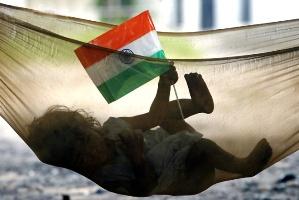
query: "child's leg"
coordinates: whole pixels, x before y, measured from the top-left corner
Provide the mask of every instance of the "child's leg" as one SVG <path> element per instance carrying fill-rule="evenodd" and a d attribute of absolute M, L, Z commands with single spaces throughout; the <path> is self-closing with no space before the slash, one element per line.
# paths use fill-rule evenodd
<path fill-rule="evenodd" d="M 202 157 L 206 158 L 206 161 L 211 163 L 213 167 L 222 170 L 234 173 L 238 173 L 247 176 L 252 176 L 261 171 L 266 164 L 269 160 L 272 154 L 272 150 L 270 146 L 267 141 L 263 139 L 257 144 L 253 150 L 247 157 L 243 158 L 238 158 L 231 154 L 225 151 L 215 143 L 213 141 L 202 138 L 199 142 L 192 146 L 188 157 L 185 164 L 191 168 L 195 168 L 203 163 L 197 163 L 197 160 L 203 161 Z"/>
<path fill-rule="evenodd" d="M 160 125 L 164 123 L 165 127 L 167 126 L 165 121 L 174 120 L 182 120 L 178 106 L 176 101 L 168 102 L 169 100 L 170 85 L 164 84 L 159 84 L 156 96 L 152 104 L 149 112 L 139 115 L 131 117 L 120 117 L 124 120 L 134 129 L 138 129 L 147 130 L 156 126 Z M 214 108 L 213 100 L 211 95 L 204 81 L 200 75 L 196 73 L 192 73 L 184 76 L 188 85 L 189 91 L 192 99 L 180 99 L 180 103 L 183 111 L 184 117 L 185 118 L 195 114 L 203 112 L 206 113 L 211 113 Z M 179 122 L 178 130 L 182 130 L 184 127 L 189 126 L 183 122 Z M 170 128 L 173 130 L 170 132 L 175 132 L 175 128 Z"/>
<path fill-rule="evenodd" d="M 195 114 L 202 113 L 210 113 L 213 111 L 214 107 L 213 99 L 206 84 L 202 78 L 198 73 L 189 73 L 191 74 L 186 74 L 185 77 L 189 90 L 191 98 L 192 99 L 181 99 L 179 100 L 181 105 L 184 118 L 187 118 Z M 168 107 L 168 112 L 166 118 L 169 119 L 181 119 L 181 117 L 176 100 L 169 102 Z"/>
<path fill-rule="evenodd" d="M 211 95 L 204 81 L 200 75 L 196 73 L 185 74 L 185 77 L 189 90 L 192 99 L 179 99 L 183 114 L 185 118 L 189 118 L 188 117 L 198 113 L 211 113 L 214 108 L 213 100 Z M 168 106 L 168 110 L 164 122 L 159 125 L 169 133 L 173 134 L 180 131 L 185 130 L 192 132 L 196 131 L 192 127 L 182 119 L 176 100 L 169 102 Z"/>
<path fill-rule="evenodd" d="M 195 132 L 195 129 L 188 124 L 188 123 L 183 120 L 173 119 L 165 119 L 161 125 L 160 123 L 160 127 L 161 127 L 165 130 L 170 134 L 174 134 L 178 132 L 183 131 Z"/>

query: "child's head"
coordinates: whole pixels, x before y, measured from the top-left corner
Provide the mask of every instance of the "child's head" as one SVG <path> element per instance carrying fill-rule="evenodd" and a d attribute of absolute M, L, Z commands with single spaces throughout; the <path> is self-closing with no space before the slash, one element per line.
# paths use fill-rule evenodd
<path fill-rule="evenodd" d="M 99 146 L 105 146 L 102 141 L 99 131 L 101 125 L 95 119 L 91 117 L 85 112 L 81 110 L 72 111 L 66 107 L 56 106 L 49 109 L 42 117 L 35 119 L 29 126 L 29 144 L 40 160 L 48 164 L 64 167 L 72 169 L 76 167 L 82 162 L 86 162 L 85 157 L 91 157 L 86 154 L 90 154 L 89 149 L 95 150 L 94 141 L 98 142 Z"/>

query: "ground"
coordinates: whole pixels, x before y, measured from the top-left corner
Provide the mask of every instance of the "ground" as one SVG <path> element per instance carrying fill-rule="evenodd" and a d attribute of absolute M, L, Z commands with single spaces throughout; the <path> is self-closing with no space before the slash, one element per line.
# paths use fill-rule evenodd
<path fill-rule="evenodd" d="M 104 200 L 108 199 L 125 200 L 131 199 L 138 200 L 138 198 L 129 197 L 113 194 L 102 189 L 92 182 L 82 176 L 68 170 L 46 165 L 37 160 L 36 156 L 32 152 L 21 140 L 2 138 L 0 135 L 0 192 L 1 200 L 61 200 L 63 194 L 69 194 L 72 200 Z M 298 200 L 299 194 L 299 152 L 297 152 L 254 177 L 245 179 L 231 181 L 215 185 L 206 191 L 198 195 L 186 197 L 182 197 L 156 196 L 144 199 L 147 200 L 187 200 L 200 199 L 209 200 L 220 199 L 237 200 L 246 199 L 250 200 L 257 199 L 265 200 L 276 199 L 281 199 Z"/>

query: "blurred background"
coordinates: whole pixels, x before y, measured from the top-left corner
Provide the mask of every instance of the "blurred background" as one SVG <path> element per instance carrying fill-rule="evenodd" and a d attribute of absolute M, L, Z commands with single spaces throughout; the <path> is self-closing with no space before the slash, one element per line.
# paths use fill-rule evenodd
<path fill-rule="evenodd" d="M 299 5 L 299 1 L 293 0 L 203 0 L 83 0 L 85 1 L 77 0 L 0 0 L 0 2 L 8 4 L 31 8 L 47 12 L 105 22 L 117 24 L 131 17 L 144 10 L 150 10 L 152 16 L 154 20 L 157 30 L 164 31 L 195 31 L 209 29 L 215 29 L 231 27 L 243 25 L 285 20 L 298 18 L 299 14 L 298 9 Z"/>
<path fill-rule="evenodd" d="M 1 3 L 34 9 L 46 12 L 117 24 L 135 15 L 144 10 L 150 10 L 157 30 L 162 31 L 172 31 L 189 32 L 225 28 L 253 24 L 287 20 L 299 18 L 299 1 L 293 0 L 170 0 L 54 0 L 0 0 Z M 82 176 L 68 170 L 50 166 L 41 163 L 32 152 L 6 122 L 0 118 L 0 199 L 10 200 L 39 199 L 67 199 L 68 195 L 72 199 L 139 199 L 110 193 L 104 190 Z M 284 199 L 299 200 L 299 151 L 254 177 L 217 184 L 199 195 L 184 197 L 156 196 L 145 199 L 189 199 L 264 199 Z"/>

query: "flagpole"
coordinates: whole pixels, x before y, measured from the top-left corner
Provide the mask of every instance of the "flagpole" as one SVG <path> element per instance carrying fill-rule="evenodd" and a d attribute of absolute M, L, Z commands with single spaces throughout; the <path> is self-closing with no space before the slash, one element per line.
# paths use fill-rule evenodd
<path fill-rule="evenodd" d="M 179 101 L 176 89 L 175 85 L 173 83 L 173 88 L 175 93 L 176 99 L 179 109 L 182 119 L 184 120 L 184 116 L 182 110 L 181 105 Z"/>

